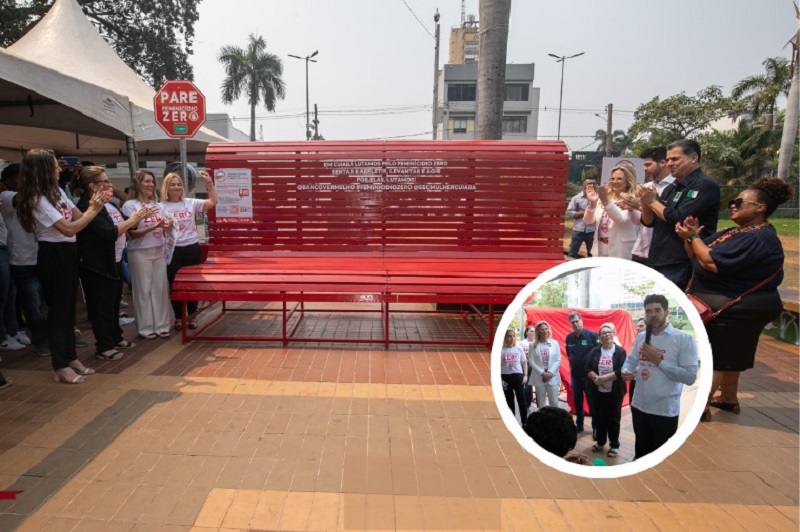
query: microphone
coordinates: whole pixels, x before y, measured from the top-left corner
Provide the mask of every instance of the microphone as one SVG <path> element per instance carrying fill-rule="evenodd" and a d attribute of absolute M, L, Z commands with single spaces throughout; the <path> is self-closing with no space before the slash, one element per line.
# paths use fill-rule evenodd
<path fill-rule="evenodd" d="M 646 329 L 645 344 L 646 344 L 650 345 L 651 341 L 651 337 L 653 329 L 652 325 L 647 324 L 649 325 L 646 325 Z"/>

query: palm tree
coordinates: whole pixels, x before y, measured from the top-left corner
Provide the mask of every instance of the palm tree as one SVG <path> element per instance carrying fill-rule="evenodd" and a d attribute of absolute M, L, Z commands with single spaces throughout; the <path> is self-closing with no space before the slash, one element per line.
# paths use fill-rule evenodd
<path fill-rule="evenodd" d="M 799 29 L 790 41 L 792 48 L 792 67 L 791 84 L 789 92 L 779 153 L 779 159 L 777 177 L 783 179 L 788 179 L 794 145 L 797 134 L 798 124 L 798 115 L 800 111 L 800 31 Z M 800 20 L 800 10 L 795 3 L 795 16 Z"/>
<path fill-rule="evenodd" d="M 269 112 L 274 111 L 277 99 L 285 99 L 285 84 L 281 77 L 283 68 L 279 57 L 266 51 L 266 43 L 263 37 L 250 33 L 247 47 L 243 49 L 237 46 L 230 45 L 222 46 L 217 59 L 225 66 L 226 76 L 222 84 L 222 99 L 224 103 L 231 104 L 244 93 L 250 105 L 251 117 L 250 140 L 255 142 L 255 109 L 262 101 Z"/>
<path fill-rule="evenodd" d="M 742 102 L 747 110 L 752 113 L 753 119 L 757 119 L 763 115 L 765 119 L 764 129 L 771 132 L 774 128 L 774 115 L 778 98 L 783 95 L 788 95 L 791 82 L 788 59 L 780 57 L 772 57 L 766 59 L 762 64 L 765 70 L 763 74 L 748 77 L 740 81 L 732 90 L 732 97 Z"/>
<path fill-rule="evenodd" d="M 621 157 L 627 150 L 633 146 L 633 140 L 624 130 L 613 130 L 611 144 L 611 157 Z M 598 129 L 595 135 L 595 140 L 599 143 L 596 149 L 598 153 L 605 153 L 606 149 L 606 139 L 607 137 L 606 130 Z"/>
<path fill-rule="evenodd" d="M 479 11 L 481 30 L 480 34 L 477 88 L 478 92 L 477 111 L 477 139 L 501 139 L 503 108 L 505 97 L 505 74 L 508 36 L 511 5 L 511 0 L 480 0 Z"/>

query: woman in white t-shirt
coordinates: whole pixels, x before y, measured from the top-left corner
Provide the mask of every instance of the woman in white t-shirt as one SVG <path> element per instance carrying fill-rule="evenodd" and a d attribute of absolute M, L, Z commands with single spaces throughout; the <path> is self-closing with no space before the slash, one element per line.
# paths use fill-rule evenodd
<path fill-rule="evenodd" d="M 122 213 L 129 218 L 134 212 L 144 208 L 150 210 L 152 214 L 140 222 L 135 228 L 128 231 L 128 260 L 132 278 L 135 319 L 140 337 L 144 339 L 168 338 L 170 334 L 169 293 L 166 271 L 164 227 L 170 227 L 170 222 L 164 216 L 157 202 L 155 177 L 153 173 L 145 170 L 138 170 L 132 183 L 133 198 L 123 204 Z"/>
<path fill-rule="evenodd" d="M 37 272 L 42 285 L 44 298 L 47 304 L 47 333 L 54 376 L 54 380 L 72 384 L 83 382 L 86 376 L 95 372 L 77 360 L 74 333 L 76 304 L 78 285 L 78 255 L 75 235 L 86 227 L 104 208 L 111 195 L 110 191 L 100 189 L 91 197 L 87 211 L 81 212 L 58 186 L 59 170 L 58 163 L 52 151 L 43 149 L 28 150 L 23 161 L 16 209 L 20 224 L 26 230 L 35 233 L 38 241 Z"/>
<path fill-rule="evenodd" d="M 528 363 L 530 374 L 528 384 L 535 389 L 536 395 L 537 408 L 541 410 L 548 402 L 550 406 L 558 407 L 558 399 L 561 380 L 559 369 L 561 364 L 561 358 L 560 347 L 557 341 L 551 338 L 552 334 L 549 324 L 545 321 L 540 321 L 535 326 L 535 340 L 529 349 L 528 358 Z"/>
<path fill-rule="evenodd" d="M 611 323 L 604 323 L 599 330 L 600 345 L 595 347 L 590 353 L 585 367 L 589 380 L 593 383 L 591 387 L 592 405 L 592 414 L 596 423 L 596 442 L 593 447 L 593 452 L 601 452 L 607 440 L 611 443 L 607 455 L 612 458 L 618 455 L 622 403 L 626 390 L 626 383 L 622 380 L 621 371 L 626 358 L 626 353 L 623 348 L 614 342 L 615 329 Z"/>
<path fill-rule="evenodd" d="M 521 423 L 524 427 L 527 419 L 527 413 L 523 393 L 523 384 L 527 378 L 528 370 L 527 360 L 522 349 L 516 342 L 516 333 L 512 330 L 508 330 L 505 335 L 501 356 L 501 378 L 503 382 L 503 388 L 506 401 L 511 411 L 515 412 L 514 399 L 516 397 Z"/>
<path fill-rule="evenodd" d="M 207 199 L 185 198 L 185 191 L 183 181 L 177 173 L 171 172 L 166 175 L 162 183 L 161 193 L 162 199 L 161 208 L 168 216 L 176 221 L 178 225 L 178 233 L 171 260 L 167 267 L 167 275 L 171 294 L 173 281 L 178 271 L 181 267 L 201 264 L 201 253 L 197 228 L 195 220 L 196 215 L 213 208 L 218 202 L 217 193 L 210 175 L 206 172 L 202 171 L 197 174 L 206 182 Z M 175 317 L 174 329 L 179 330 L 183 327 L 182 316 L 182 305 L 180 301 L 172 300 L 172 306 Z M 193 316 L 197 308 L 197 303 L 193 301 L 187 301 L 187 311 L 189 318 L 188 329 L 197 329 L 197 323 Z"/>

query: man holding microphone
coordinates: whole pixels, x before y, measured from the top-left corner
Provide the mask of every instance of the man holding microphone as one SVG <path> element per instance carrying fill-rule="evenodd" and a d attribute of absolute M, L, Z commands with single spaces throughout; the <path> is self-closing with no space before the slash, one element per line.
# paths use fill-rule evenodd
<path fill-rule="evenodd" d="M 680 408 L 680 399 L 684 383 L 689 386 L 695 382 L 698 368 L 698 354 L 693 337 L 673 327 L 668 321 L 668 301 L 664 295 L 652 294 L 644 298 L 646 334 L 639 334 L 621 372 L 623 380 L 629 381 L 636 377 L 636 386 L 631 404 L 632 419 L 635 438 L 635 460 L 658 449 L 677 431 Z"/>

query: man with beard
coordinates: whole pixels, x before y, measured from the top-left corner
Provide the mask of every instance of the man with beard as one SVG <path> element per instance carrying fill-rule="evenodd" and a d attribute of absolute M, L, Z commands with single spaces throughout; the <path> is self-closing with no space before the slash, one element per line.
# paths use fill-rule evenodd
<path fill-rule="evenodd" d="M 643 150 L 640 156 L 643 160 L 645 177 L 647 182 L 644 186 L 654 189 L 659 198 L 669 184 L 674 182 L 675 178 L 671 176 L 667 166 L 666 153 L 666 147 L 660 146 Z M 632 252 L 632 261 L 647 265 L 653 228 L 642 226 L 640 230 Z M 641 205 L 637 198 L 626 196 L 622 202 L 627 208 L 641 211 Z"/>
<path fill-rule="evenodd" d="M 639 334 L 624 364 L 621 372 L 623 380 L 629 381 L 635 377 L 637 382 L 631 405 L 632 418 L 635 437 L 635 460 L 656 450 L 677 432 L 680 409 L 680 399 L 683 386 L 695 383 L 698 367 L 698 355 L 693 337 L 673 327 L 668 321 L 668 301 L 664 295 L 652 294 L 644 298 L 646 334 Z"/>

